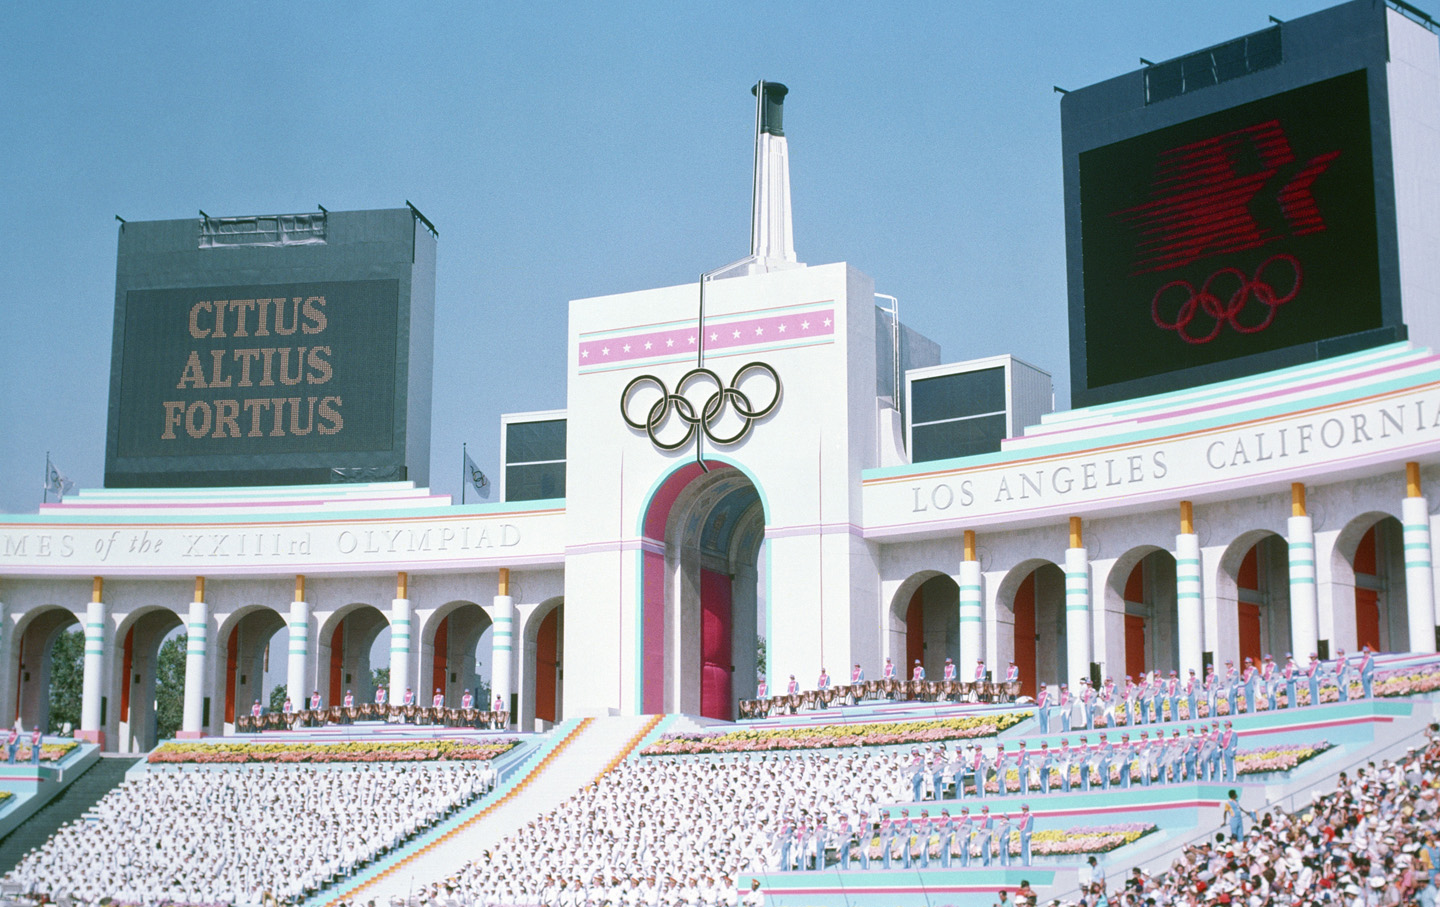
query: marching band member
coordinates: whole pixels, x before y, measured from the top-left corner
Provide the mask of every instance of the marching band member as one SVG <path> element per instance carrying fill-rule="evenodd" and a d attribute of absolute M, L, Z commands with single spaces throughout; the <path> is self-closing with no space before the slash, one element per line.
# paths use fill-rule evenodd
<path fill-rule="evenodd" d="M 506 712 L 505 704 L 501 696 L 497 694 L 494 699 L 492 713 L 491 723 L 493 729 L 504 729 L 508 724 L 508 715 L 502 717 L 502 713 Z"/>
<path fill-rule="evenodd" d="M 1349 696 L 1350 668 L 1346 654 L 1344 649 L 1337 649 L 1337 654 L 1334 671 L 1334 675 L 1337 686 L 1339 702 L 1348 702 Z"/>
<path fill-rule="evenodd" d="M 1277 695 L 1278 681 L 1275 661 L 1271 655 L 1266 654 L 1263 659 L 1260 672 L 1260 679 L 1265 692 L 1269 710 L 1274 711 L 1277 707 Z"/>
<path fill-rule="evenodd" d="M 1071 729 L 1073 701 L 1067 684 L 1061 683 L 1059 690 L 1059 705 L 1061 721 L 1061 729 L 1063 733 L 1068 733 Z"/>
<path fill-rule="evenodd" d="M 1048 685 L 1041 684 L 1036 700 L 1036 712 L 1039 722 L 1041 733 L 1049 734 L 1049 714 L 1050 710 L 1049 701 L 1049 690 Z"/>
<path fill-rule="evenodd" d="M 443 708 L 445 703 L 445 696 L 441 688 L 437 687 L 432 697 L 432 708 Z"/>
<path fill-rule="evenodd" d="M 857 663 L 853 666 L 850 681 L 850 691 L 849 696 L 851 704 L 858 704 L 863 693 L 862 687 L 865 681 L 864 671 L 860 664 Z"/>
<path fill-rule="evenodd" d="M 911 679 L 914 683 L 925 680 L 925 670 L 920 660 L 916 659 L 913 666 Z"/>
<path fill-rule="evenodd" d="M 1362 696 L 1366 699 L 1373 699 L 1373 683 L 1376 667 L 1373 650 L 1367 643 L 1363 648 L 1359 665 L 1359 675 L 1362 686 Z"/>
<path fill-rule="evenodd" d="M 31 761 L 32 765 L 38 766 L 41 760 L 43 737 L 40 727 L 38 725 L 32 730 L 31 739 Z"/>
<path fill-rule="evenodd" d="M 463 692 L 461 703 L 461 708 L 465 710 L 469 710 L 473 708 L 474 697 L 472 692 L 468 689 Z"/>
<path fill-rule="evenodd" d="M 1294 658 L 1293 653 L 1286 653 L 1287 662 L 1282 670 L 1282 674 L 1286 689 L 1286 709 L 1293 709 L 1297 707 L 1297 680 L 1300 670 Z"/>

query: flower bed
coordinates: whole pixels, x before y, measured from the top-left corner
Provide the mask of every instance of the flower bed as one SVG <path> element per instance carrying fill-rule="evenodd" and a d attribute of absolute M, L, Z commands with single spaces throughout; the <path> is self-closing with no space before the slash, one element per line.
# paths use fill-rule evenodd
<path fill-rule="evenodd" d="M 1078 827 L 1063 830 L 1055 829 L 1039 830 L 1032 835 L 1031 848 L 1033 855 L 1071 855 L 1104 853 L 1129 844 L 1156 830 L 1156 825 L 1149 823 L 1122 823 L 1113 825 Z M 1011 854 L 1019 854 L 1018 833 L 1011 842 Z"/>
<path fill-rule="evenodd" d="M 658 741 L 642 750 L 642 755 L 760 752 L 918 743 L 994 736 L 1030 716 L 1029 711 L 960 718 L 891 723 L 874 723 L 787 729 L 742 729 L 722 732 L 666 734 Z"/>
<path fill-rule="evenodd" d="M 1330 749 L 1332 745 L 1325 741 L 1306 744 L 1284 744 L 1237 751 L 1236 757 L 1236 775 L 1289 771 L 1311 758 Z"/>
<path fill-rule="evenodd" d="M 171 763 L 228 764 L 257 763 L 328 763 L 361 762 L 372 763 L 418 761 L 484 761 L 496 758 L 517 745 L 516 739 L 479 741 L 470 739 L 437 741 L 352 742 L 340 743 L 166 743 L 150 754 L 148 761 L 153 764 Z"/>
<path fill-rule="evenodd" d="M 53 742 L 42 743 L 40 758 L 41 762 L 58 762 L 78 747 L 78 743 L 73 741 Z M 16 763 L 30 763 L 32 758 L 32 749 L 29 743 L 22 741 L 18 747 L 15 759 Z"/>

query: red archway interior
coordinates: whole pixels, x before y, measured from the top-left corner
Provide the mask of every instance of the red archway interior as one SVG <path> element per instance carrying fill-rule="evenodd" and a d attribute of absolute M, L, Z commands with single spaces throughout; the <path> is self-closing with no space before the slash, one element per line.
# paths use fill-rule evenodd
<path fill-rule="evenodd" d="M 236 703 L 235 705 L 238 641 L 238 631 L 239 627 L 238 622 L 231 630 L 227 641 L 226 654 L 226 689 L 224 722 L 233 724 L 235 720 Z"/>
<path fill-rule="evenodd" d="M 1253 665 L 1260 666 L 1263 656 L 1261 638 L 1260 599 L 1258 576 L 1258 544 L 1250 549 L 1243 560 L 1237 578 L 1237 585 L 1242 594 L 1238 607 L 1239 660 L 1235 667 L 1241 672 L 1248 657 Z M 1243 601 L 1246 592 L 1253 601 Z"/>
<path fill-rule="evenodd" d="M 448 662 L 448 626 L 449 616 L 447 615 L 441 622 L 436 631 L 433 643 L 432 691 L 437 689 L 444 693 L 448 690 L 447 680 Z"/>
<path fill-rule="evenodd" d="M 557 655 L 559 607 L 549 612 L 540 624 L 536 641 L 536 690 L 535 717 L 553 723 L 556 719 L 556 697 L 558 662 Z"/>
<path fill-rule="evenodd" d="M 1368 645 L 1376 652 L 1380 651 L 1380 623 L 1378 589 L 1374 588 L 1363 588 L 1357 583 L 1355 588 L 1356 606 L 1356 650 Z M 1377 574 L 1376 527 L 1372 526 L 1362 537 L 1354 558 L 1354 570 L 1358 577 L 1364 575 L 1374 578 Z"/>
<path fill-rule="evenodd" d="M 343 619 L 336 627 L 331 639 L 331 657 L 329 675 L 329 703 L 333 705 L 343 705 L 343 662 L 344 658 L 343 643 Z"/>
<path fill-rule="evenodd" d="M 1144 617 L 1126 613 L 1125 618 L 1125 669 L 1126 675 L 1137 680 L 1147 671 L 1147 662 L 1145 648 L 1145 631 L 1146 625 Z M 1127 580 L 1124 596 L 1125 602 L 1145 605 L 1145 590 L 1143 564 L 1143 560 L 1134 566 Z"/>
<path fill-rule="evenodd" d="M 1036 643 L 1037 629 L 1036 624 L 1035 573 L 1031 572 L 1022 582 L 1016 593 L 1013 612 L 1014 620 L 1014 631 L 1013 656 L 1021 683 L 1021 694 L 1033 697 L 1038 694 Z"/>
<path fill-rule="evenodd" d="M 731 645 L 732 631 L 732 584 L 729 575 L 702 568 L 701 579 L 701 713 L 702 717 L 733 720 Z"/>
<path fill-rule="evenodd" d="M 906 661 L 896 673 L 906 680 L 911 677 L 914 664 L 918 660 L 923 664 L 924 633 L 922 584 L 913 594 L 907 609 L 906 618 Z"/>

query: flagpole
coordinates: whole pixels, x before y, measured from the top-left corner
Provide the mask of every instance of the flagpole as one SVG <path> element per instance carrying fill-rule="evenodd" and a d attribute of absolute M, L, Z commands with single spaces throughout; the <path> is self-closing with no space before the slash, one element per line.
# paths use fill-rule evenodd
<path fill-rule="evenodd" d="M 462 442 L 462 505 L 465 504 L 467 460 L 468 455 L 466 442 Z"/>
<path fill-rule="evenodd" d="M 48 490 L 50 482 L 50 451 L 46 450 L 46 464 L 44 482 L 42 486 L 42 504 L 48 504 Z"/>

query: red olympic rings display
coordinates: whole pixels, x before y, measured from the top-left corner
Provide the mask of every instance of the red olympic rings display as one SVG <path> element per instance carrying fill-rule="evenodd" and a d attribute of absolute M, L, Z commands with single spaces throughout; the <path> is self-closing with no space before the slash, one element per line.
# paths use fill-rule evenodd
<path fill-rule="evenodd" d="M 1235 267 L 1222 268 L 1209 276 L 1198 290 L 1188 281 L 1180 280 L 1172 281 L 1159 288 L 1152 299 L 1152 319 L 1159 328 L 1175 331 L 1184 342 L 1197 345 L 1210 342 L 1218 336 L 1227 323 L 1241 334 L 1259 333 L 1273 323 L 1278 307 L 1294 299 L 1302 285 L 1302 271 L 1298 260 L 1290 254 L 1276 254 L 1260 264 L 1252 278 Z M 1292 281 L 1288 291 L 1282 294 L 1264 277 L 1268 267 L 1283 262 L 1292 268 Z M 1254 324 L 1242 324 L 1240 317 L 1252 296 L 1265 310 L 1264 319 Z M 1214 320 L 1208 332 L 1201 334 L 1191 330 L 1192 323 L 1201 313 Z M 1172 322 L 1161 316 L 1161 303 L 1179 299 L 1179 307 Z M 1224 301 L 1214 290 L 1216 282 L 1224 289 L 1226 277 L 1234 281 L 1234 286 Z"/>
<path fill-rule="evenodd" d="M 686 446 L 695 436 L 698 428 L 712 443 L 723 446 L 737 444 L 748 434 L 754 422 L 766 416 L 778 406 L 781 395 L 781 384 L 775 369 L 767 363 L 755 361 L 738 368 L 728 387 L 711 369 L 698 367 L 687 372 L 681 377 L 674 391 L 670 392 L 662 380 L 655 375 L 641 375 L 631 380 L 622 392 L 620 404 L 622 417 L 630 428 L 645 431 L 653 444 L 663 451 L 674 451 Z M 774 382 L 774 393 L 771 401 L 759 408 L 753 407 L 749 398 L 739 387 L 742 379 L 751 371 L 766 372 Z M 628 410 L 632 396 L 636 390 L 648 385 L 655 386 L 661 396 L 652 404 L 643 420 L 633 419 Z M 743 422 L 738 431 L 730 436 L 719 436 L 711 429 L 723 415 L 728 403 Z M 662 441 L 656 432 L 671 415 L 672 411 L 686 426 L 685 433 L 677 442 Z M 702 405 L 698 416 L 693 403 L 684 395 L 687 388 L 701 378 L 713 385 L 714 389 Z"/>

